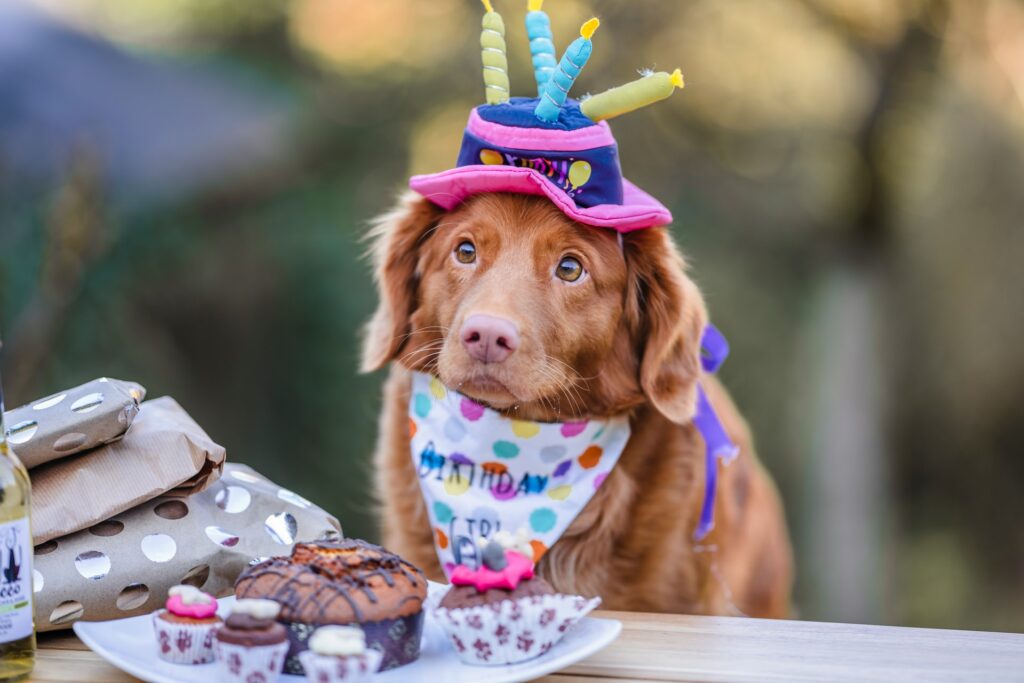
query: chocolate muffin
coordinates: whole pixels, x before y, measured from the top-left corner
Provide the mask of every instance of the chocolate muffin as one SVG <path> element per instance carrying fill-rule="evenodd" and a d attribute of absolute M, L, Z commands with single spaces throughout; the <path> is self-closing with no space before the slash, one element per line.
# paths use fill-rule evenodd
<path fill-rule="evenodd" d="M 366 634 L 368 647 L 380 650 L 384 656 L 381 670 L 403 665 L 418 658 L 423 616 L 422 609 L 427 593 L 427 581 L 420 570 L 389 551 L 361 540 L 345 539 L 335 542 L 297 543 L 290 557 L 276 557 L 249 568 L 235 582 L 235 593 L 238 598 L 267 598 L 281 604 L 281 612 L 277 619 L 287 628 L 292 645 L 284 670 L 290 673 L 302 673 L 298 653 L 306 649 L 306 640 L 317 626 L 359 624 Z"/>

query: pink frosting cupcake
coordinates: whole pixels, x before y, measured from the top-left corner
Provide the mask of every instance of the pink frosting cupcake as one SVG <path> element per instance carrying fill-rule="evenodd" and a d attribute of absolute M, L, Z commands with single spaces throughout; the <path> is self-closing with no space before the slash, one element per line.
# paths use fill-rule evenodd
<path fill-rule="evenodd" d="M 222 622 L 216 614 L 217 602 L 213 596 L 189 585 L 176 585 L 169 590 L 165 609 L 154 613 L 152 621 L 156 638 L 158 656 L 169 662 L 179 664 L 202 664 L 214 661 L 214 634 Z"/>
<path fill-rule="evenodd" d="M 468 664 L 495 666 L 514 664 L 547 654 L 576 622 L 600 604 L 600 599 L 560 594 L 534 572 L 532 549 L 522 540 L 518 542 L 509 534 L 500 531 L 492 541 L 481 543 L 481 564 L 475 568 L 462 565 L 456 567 L 451 576 L 452 585 L 433 612 L 436 621 L 446 633 L 460 660 Z"/>

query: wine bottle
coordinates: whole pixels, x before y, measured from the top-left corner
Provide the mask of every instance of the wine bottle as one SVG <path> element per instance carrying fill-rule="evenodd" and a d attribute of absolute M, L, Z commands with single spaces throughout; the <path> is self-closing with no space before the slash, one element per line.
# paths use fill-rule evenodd
<path fill-rule="evenodd" d="M 30 481 L 26 470 L 8 445 L 6 429 L 3 418 L 3 394 L 0 386 L 0 682 L 18 681 L 27 678 L 34 668 L 36 643 L 33 621 L 33 573 L 32 569 L 33 549 L 30 528 Z"/>

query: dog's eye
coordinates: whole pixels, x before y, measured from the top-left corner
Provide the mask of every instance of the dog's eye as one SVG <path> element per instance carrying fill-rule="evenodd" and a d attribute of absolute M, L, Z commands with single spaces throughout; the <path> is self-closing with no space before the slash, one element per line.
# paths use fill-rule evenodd
<path fill-rule="evenodd" d="M 457 261 L 464 264 L 472 264 L 476 259 L 476 248 L 470 241 L 463 241 L 455 249 L 454 254 Z"/>
<path fill-rule="evenodd" d="M 584 271 L 582 264 L 575 257 L 563 257 L 556 268 L 556 274 L 559 279 L 568 282 L 575 282 L 583 275 Z"/>

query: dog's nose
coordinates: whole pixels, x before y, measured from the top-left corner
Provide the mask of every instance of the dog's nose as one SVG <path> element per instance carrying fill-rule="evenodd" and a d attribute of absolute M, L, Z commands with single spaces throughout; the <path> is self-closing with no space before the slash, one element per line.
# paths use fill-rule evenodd
<path fill-rule="evenodd" d="M 471 357 L 483 363 L 499 363 L 505 361 L 518 348 L 520 339 L 516 326 L 512 322 L 505 319 L 483 314 L 473 314 L 466 318 L 461 329 L 461 337 L 462 343 Z"/>

